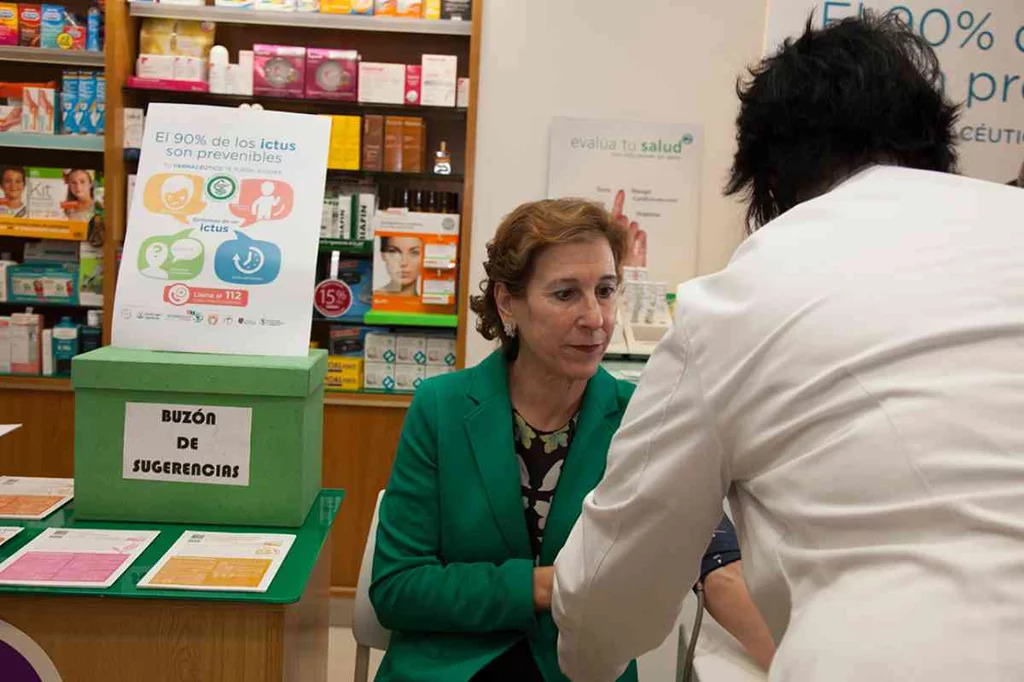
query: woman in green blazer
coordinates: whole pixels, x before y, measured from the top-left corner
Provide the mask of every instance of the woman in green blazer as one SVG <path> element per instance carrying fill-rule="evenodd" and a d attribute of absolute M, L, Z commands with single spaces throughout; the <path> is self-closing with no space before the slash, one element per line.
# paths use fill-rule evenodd
<path fill-rule="evenodd" d="M 558 632 L 550 614 L 552 564 L 579 515 L 583 499 L 602 478 L 609 445 L 633 392 L 633 385 L 616 380 L 598 366 L 612 335 L 623 258 L 629 236 L 602 208 L 579 200 L 552 200 L 523 205 L 507 217 L 488 246 L 487 279 L 472 303 L 484 338 L 501 340 L 502 347 L 476 367 L 426 381 L 418 390 L 406 418 L 390 480 L 381 506 L 370 596 L 381 624 L 394 632 L 376 680 L 387 682 L 562 681 L 557 655 Z M 635 662 L 620 679 L 636 680 Z"/>

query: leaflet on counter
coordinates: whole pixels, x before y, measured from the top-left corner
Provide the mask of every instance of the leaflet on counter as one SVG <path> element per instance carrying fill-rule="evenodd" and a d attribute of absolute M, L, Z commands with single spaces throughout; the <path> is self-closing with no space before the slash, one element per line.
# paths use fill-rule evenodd
<path fill-rule="evenodd" d="M 159 534 L 155 531 L 48 528 L 0 565 L 0 584 L 50 587 L 109 588 Z"/>
<path fill-rule="evenodd" d="M 0 546 L 1 546 L 21 532 L 23 528 L 19 527 L 0 526 Z"/>
<path fill-rule="evenodd" d="M 137 585 L 141 588 L 260 592 L 266 592 L 293 544 L 295 536 L 290 534 L 232 533 L 192 531 L 187 530 Z"/>
<path fill-rule="evenodd" d="M 73 479 L 57 478 L 41 478 L 0 476 L 0 518 L 13 519 L 40 520 L 50 515 L 73 498 L 74 483 Z"/>

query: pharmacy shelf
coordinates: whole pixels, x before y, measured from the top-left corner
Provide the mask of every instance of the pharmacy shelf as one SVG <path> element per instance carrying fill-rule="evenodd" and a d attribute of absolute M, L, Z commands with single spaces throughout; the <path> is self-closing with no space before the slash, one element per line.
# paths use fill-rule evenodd
<path fill-rule="evenodd" d="M 458 316 L 454 314 L 416 313 L 377 311 L 371 311 L 364 316 L 364 323 L 369 326 L 399 326 L 445 328 L 458 328 Z"/>
<path fill-rule="evenodd" d="M 427 173 L 374 171 L 370 170 L 345 170 L 328 168 L 327 172 L 328 176 L 341 177 L 362 178 L 393 182 L 403 182 L 407 181 L 460 184 L 464 182 L 464 176 L 454 174 L 442 175 Z"/>
<path fill-rule="evenodd" d="M 358 392 L 349 392 L 325 389 L 324 404 L 330 406 L 386 407 L 395 408 L 408 408 L 412 400 L 412 393 L 395 393 L 364 391 Z"/>
<path fill-rule="evenodd" d="M 104 153 L 104 137 L 100 135 L 67 135 L 13 132 L 0 133 L 0 147 L 9 147 Z"/>
<path fill-rule="evenodd" d="M 20 390 L 48 391 L 69 392 L 73 390 L 70 379 L 66 377 L 45 377 L 34 375 L 0 374 L 0 391 L 9 389 Z"/>
<path fill-rule="evenodd" d="M 74 66 L 103 68 L 105 64 L 104 52 L 77 50 L 69 50 L 13 46 L 0 46 L 0 61 L 5 61 L 67 65 Z"/>
<path fill-rule="evenodd" d="M 365 170 L 337 169 L 328 168 L 327 173 L 329 177 L 375 180 L 383 182 L 406 182 L 411 181 L 436 184 L 448 183 L 453 185 L 465 183 L 465 176 L 460 174 L 440 175 L 427 173 L 412 173 Z M 123 157 L 126 163 L 139 163 L 141 149 L 136 148 L 124 148 Z"/>
<path fill-rule="evenodd" d="M 89 223 L 82 221 L 31 219 L 0 216 L 0 236 L 43 239 L 51 239 L 73 241 L 81 241 L 87 238 Z"/>
<path fill-rule="evenodd" d="M 399 116 L 415 116 L 434 121 L 443 120 L 465 121 L 468 110 L 464 108 L 394 105 L 338 101 L 307 98 L 294 98 L 263 95 L 237 95 L 136 86 L 124 86 L 123 91 L 127 94 L 146 98 L 148 104 L 149 100 L 172 103 L 235 106 L 248 103 L 258 103 L 266 109 L 328 115 L 360 115 L 373 114 Z"/>
<path fill-rule="evenodd" d="M 400 327 L 433 328 L 452 329 L 457 328 L 457 315 L 404 313 L 371 311 L 365 314 L 362 320 L 349 318 L 345 319 L 338 318 L 334 319 L 324 317 L 315 311 L 312 319 L 314 323 L 357 326 Z"/>
<path fill-rule="evenodd" d="M 70 310 L 83 310 L 102 309 L 102 304 L 96 305 L 88 305 L 77 303 L 67 303 L 43 301 L 33 301 L 29 302 L 23 301 L 0 301 L 0 309 L 5 309 L 13 307 L 24 308 L 43 308 L 50 309 L 52 308 Z"/>
<path fill-rule="evenodd" d="M 322 252 L 329 252 L 338 251 L 341 255 L 346 256 L 366 257 L 372 255 L 373 251 L 373 241 L 330 239 L 321 239 L 319 243 L 319 250 Z"/>
<path fill-rule="evenodd" d="M 318 13 L 261 11 L 251 9 L 210 6 L 198 6 L 142 2 L 131 2 L 130 7 L 130 16 L 203 21 L 223 23 L 314 28 L 329 30 L 339 30 L 465 36 L 471 36 L 472 24 L 467 21 L 429 20 Z"/>

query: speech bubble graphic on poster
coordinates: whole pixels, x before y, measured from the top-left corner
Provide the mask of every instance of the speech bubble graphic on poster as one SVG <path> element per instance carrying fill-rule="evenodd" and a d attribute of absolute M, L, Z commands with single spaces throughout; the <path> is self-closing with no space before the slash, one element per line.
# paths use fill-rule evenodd
<path fill-rule="evenodd" d="M 216 276 L 223 281 L 235 284 L 261 285 L 274 281 L 280 272 L 281 264 L 281 255 L 280 248 L 272 242 L 255 240 L 236 230 L 236 239 L 223 242 L 218 248 L 214 260 Z"/>
<path fill-rule="evenodd" d="M 158 173 L 149 178 L 144 188 L 143 203 L 146 209 L 152 213 L 171 216 L 183 224 L 188 224 L 190 217 L 203 211 L 207 205 L 203 200 L 203 177 L 195 175 L 175 173 Z"/>
<path fill-rule="evenodd" d="M 205 250 L 202 242 L 190 237 L 192 229 L 186 229 L 174 234 L 153 236 L 143 242 L 138 254 L 137 265 L 141 274 L 146 278 L 173 281 L 181 281 L 195 279 L 202 271 L 205 260 Z"/>
<path fill-rule="evenodd" d="M 279 220 L 283 219 L 290 215 L 294 202 L 294 191 L 291 185 L 285 182 L 267 179 L 246 179 L 241 182 L 237 202 L 229 205 L 231 213 L 242 220 L 240 227 L 247 227 L 257 222 Z"/>

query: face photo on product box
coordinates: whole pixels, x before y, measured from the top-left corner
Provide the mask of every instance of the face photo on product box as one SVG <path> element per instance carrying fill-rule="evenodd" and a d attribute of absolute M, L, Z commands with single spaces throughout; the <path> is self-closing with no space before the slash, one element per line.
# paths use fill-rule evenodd
<path fill-rule="evenodd" d="M 422 239 L 412 236 L 381 236 L 380 256 L 386 277 L 375 277 L 375 290 L 402 296 L 416 297 L 420 295 L 420 284 L 424 247 Z"/>
<path fill-rule="evenodd" d="M 27 204 L 25 192 L 26 186 L 26 177 L 25 170 L 20 167 L 4 167 L 0 173 L 0 214 L 18 217 L 27 217 Z"/>
<path fill-rule="evenodd" d="M 94 180 L 92 172 L 84 169 L 70 169 L 65 176 L 68 191 L 63 206 L 65 212 L 69 220 L 76 220 L 89 221 L 94 215 Z"/>

